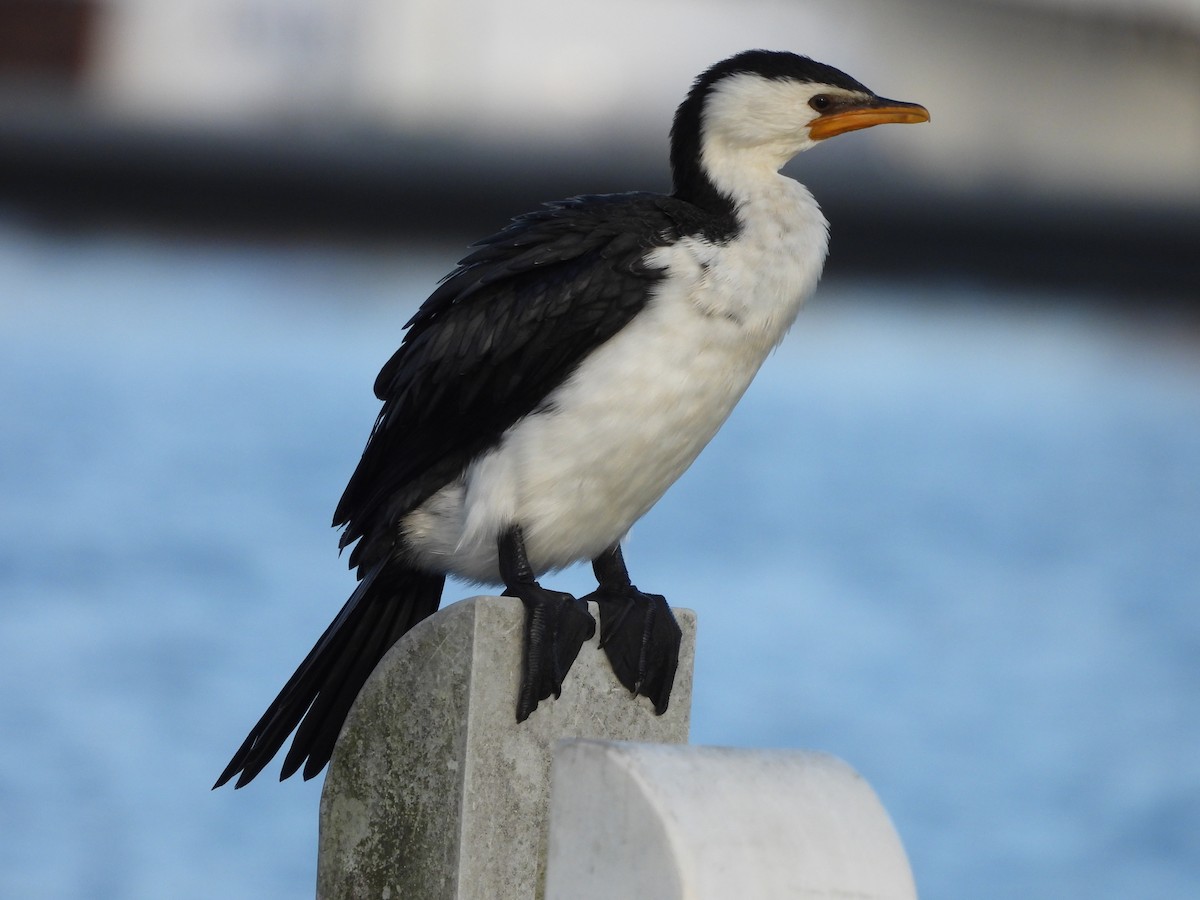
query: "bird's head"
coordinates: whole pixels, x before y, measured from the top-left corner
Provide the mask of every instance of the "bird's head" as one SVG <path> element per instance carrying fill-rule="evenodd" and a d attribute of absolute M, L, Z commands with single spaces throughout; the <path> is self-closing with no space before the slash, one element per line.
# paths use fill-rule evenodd
<path fill-rule="evenodd" d="M 677 111 L 671 133 L 671 158 L 677 196 L 701 198 L 714 189 L 726 198 L 737 193 L 735 185 L 727 183 L 778 171 L 791 157 L 834 135 L 887 123 L 916 123 L 929 121 L 929 113 L 922 105 L 882 98 L 844 72 L 800 55 L 752 49 L 720 62 L 699 76 Z"/>

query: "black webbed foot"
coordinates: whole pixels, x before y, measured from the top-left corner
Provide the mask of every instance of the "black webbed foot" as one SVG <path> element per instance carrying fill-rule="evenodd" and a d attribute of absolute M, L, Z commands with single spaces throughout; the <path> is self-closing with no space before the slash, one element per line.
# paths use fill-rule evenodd
<path fill-rule="evenodd" d="M 520 598 L 525 608 L 525 634 L 521 681 L 517 706 L 517 722 L 525 721 L 543 699 L 561 694 L 562 683 L 578 655 L 583 643 L 594 636 L 596 624 L 585 602 L 565 593 L 542 588 L 534 579 L 526 554 L 520 528 L 514 527 L 500 537 L 499 554 L 501 573 L 506 585 L 505 595 Z"/>
<path fill-rule="evenodd" d="M 517 708 L 517 721 L 523 721 L 537 708 L 538 704 L 553 694 L 556 698 L 561 694 L 562 683 L 577 657 L 584 642 L 594 636 L 596 624 L 585 603 L 569 594 L 543 588 L 535 583 L 506 590 L 505 595 L 519 597 L 526 608 L 523 668 Z"/>
<path fill-rule="evenodd" d="M 658 716 L 667 710 L 677 668 L 682 633 L 666 600 L 662 595 L 644 593 L 631 584 L 618 546 L 592 562 L 600 585 L 596 591 L 581 600 L 595 602 L 599 605 L 601 624 L 601 645 L 618 679 L 632 694 L 649 697 Z"/>

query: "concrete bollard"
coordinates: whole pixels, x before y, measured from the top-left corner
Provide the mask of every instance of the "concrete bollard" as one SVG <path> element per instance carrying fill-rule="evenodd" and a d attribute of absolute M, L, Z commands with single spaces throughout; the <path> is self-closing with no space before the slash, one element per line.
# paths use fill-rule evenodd
<path fill-rule="evenodd" d="M 652 898 L 656 900 L 835 900 L 916 900 L 916 891 L 905 851 L 887 813 L 866 781 L 841 760 L 815 752 L 567 741 L 559 746 L 554 762 L 546 900 L 611 900 L 615 898 Z"/>
<path fill-rule="evenodd" d="M 321 803 L 317 895 L 319 899 L 374 898 L 421 900 L 532 900 L 543 896 L 552 753 L 559 739 L 578 737 L 655 742 L 687 742 L 696 616 L 688 610 L 674 610 L 684 634 L 680 662 L 669 710 L 659 718 L 645 697 L 633 698 L 616 680 L 596 638 L 584 646 L 557 699 L 546 700 L 524 724 L 515 721 L 524 609 L 511 598 L 478 597 L 448 606 L 413 629 L 383 659 L 356 700 L 335 749 L 324 784 Z"/>

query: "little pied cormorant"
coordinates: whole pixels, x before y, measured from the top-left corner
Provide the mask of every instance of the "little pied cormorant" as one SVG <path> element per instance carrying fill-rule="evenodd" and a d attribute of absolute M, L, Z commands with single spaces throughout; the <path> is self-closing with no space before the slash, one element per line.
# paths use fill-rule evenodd
<path fill-rule="evenodd" d="M 674 117 L 671 138 L 672 192 L 585 196 L 546 205 L 477 244 L 410 319 L 400 348 L 384 366 L 373 387 L 383 406 L 333 518 L 360 581 L 350 598 L 243 743 L 215 785 L 245 785 L 263 769 L 295 729 L 280 779 L 299 771 L 310 779 L 326 765 L 352 702 L 376 664 L 403 634 L 438 608 L 446 574 L 499 585 L 526 606 L 524 661 L 516 713 L 521 721 L 560 686 L 582 645 L 596 630 L 585 600 L 598 602 L 602 643 L 617 677 L 632 693 L 648 696 L 658 714 L 666 710 L 677 664 L 680 631 L 664 598 L 633 586 L 620 550 L 623 537 L 688 467 L 721 426 L 818 281 L 827 251 L 827 223 L 808 189 L 778 172 L 793 156 L 834 135 L 883 123 L 922 123 L 930 117 L 921 105 L 883 99 L 840 70 L 793 53 L 753 50 L 726 59 L 699 76 Z M 599 587 L 580 599 L 539 586 L 538 576 L 587 559 L 592 563 Z"/>

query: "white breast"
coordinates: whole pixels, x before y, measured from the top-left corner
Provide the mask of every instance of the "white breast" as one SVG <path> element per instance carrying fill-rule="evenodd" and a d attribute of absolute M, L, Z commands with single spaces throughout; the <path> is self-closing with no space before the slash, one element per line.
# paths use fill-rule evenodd
<path fill-rule="evenodd" d="M 780 176 L 756 202 L 740 206 L 743 228 L 734 240 L 721 246 L 693 237 L 653 252 L 648 262 L 667 271 L 647 307 L 619 333 L 591 354 L 540 410 L 510 427 L 497 447 L 471 465 L 462 479 L 446 487 L 404 520 L 404 535 L 421 562 L 473 580 L 497 582 L 496 543 L 498 534 L 513 523 L 521 524 L 532 567 L 541 573 L 595 557 L 622 537 L 694 460 L 728 416 L 772 348 L 779 342 L 818 280 L 827 248 L 826 223 L 806 188 Z"/>

